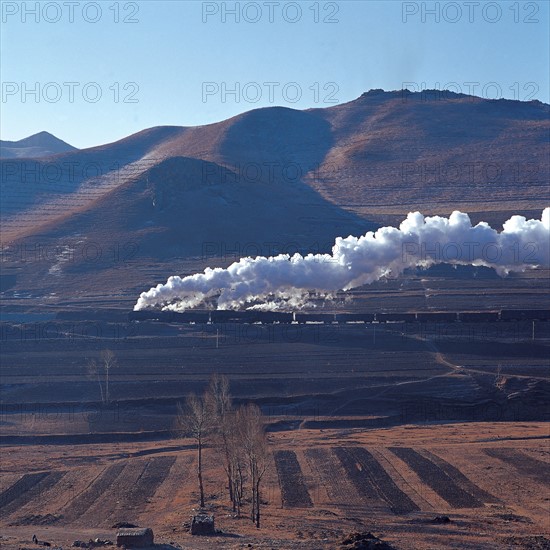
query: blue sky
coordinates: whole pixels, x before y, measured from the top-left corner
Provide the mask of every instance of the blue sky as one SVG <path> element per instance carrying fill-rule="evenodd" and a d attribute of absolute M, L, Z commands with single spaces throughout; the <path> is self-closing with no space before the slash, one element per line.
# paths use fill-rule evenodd
<path fill-rule="evenodd" d="M 497 1 L 480 0 L 469 2 L 377 0 L 272 2 L 121 1 L 81 2 L 71 7 L 61 2 L 2 2 L 1 65 L 1 139 L 16 140 L 45 129 L 79 148 L 112 141 L 157 124 L 191 126 L 211 123 L 257 107 L 280 105 L 295 108 L 323 107 L 352 100 L 371 88 L 401 89 L 406 82 L 410 89 L 446 87 L 485 96 L 549 101 L 549 5 L 547 1 Z M 240 21 L 232 11 L 237 7 Z"/>

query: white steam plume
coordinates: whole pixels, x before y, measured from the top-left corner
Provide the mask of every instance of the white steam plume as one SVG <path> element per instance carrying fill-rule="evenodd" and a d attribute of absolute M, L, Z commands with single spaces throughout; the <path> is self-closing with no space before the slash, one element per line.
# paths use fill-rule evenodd
<path fill-rule="evenodd" d="M 535 265 L 548 267 L 550 263 L 550 207 L 543 211 L 541 220 L 527 220 L 522 216 L 513 216 L 505 222 L 500 233 L 483 221 L 472 227 L 469 215 L 454 211 L 448 219 L 439 216 L 425 217 L 418 212 L 410 213 L 398 228 L 384 227 L 360 237 L 336 238 L 331 254 L 287 255 L 283 254 L 273 257 L 245 257 L 226 268 L 205 269 L 203 273 L 185 277 L 171 276 L 165 284 L 160 284 L 141 294 L 133 310 L 158 307 L 180 311 L 195 307 L 209 298 L 217 296 L 217 309 L 235 309 L 247 307 L 264 307 L 270 309 L 283 305 L 295 308 L 303 306 L 311 292 L 327 297 L 340 290 L 348 290 L 377 280 L 384 276 L 397 276 L 407 268 L 441 263 L 492 267 L 502 276 L 511 271 L 522 271 Z"/>

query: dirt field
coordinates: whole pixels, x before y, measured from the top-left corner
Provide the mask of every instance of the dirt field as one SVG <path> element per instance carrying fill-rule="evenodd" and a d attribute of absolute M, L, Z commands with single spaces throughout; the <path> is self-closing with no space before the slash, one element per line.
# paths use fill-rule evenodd
<path fill-rule="evenodd" d="M 185 447 L 188 442 L 179 440 L 142 443 L 3 447 L 1 486 L 2 514 L 0 528 L 3 549 L 30 546 L 32 535 L 64 548 L 74 541 L 97 537 L 114 539 L 116 522 L 125 521 L 155 529 L 156 541 L 177 548 L 336 548 L 339 540 L 350 531 L 369 530 L 401 549 L 436 548 L 543 548 L 532 541 L 550 540 L 548 485 L 549 463 L 532 457 L 549 452 L 550 436 L 547 423 L 501 423 L 409 425 L 387 429 L 305 430 L 271 433 L 269 437 L 275 456 L 263 487 L 264 523 L 259 531 L 245 518 L 232 517 L 217 456 L 213 448 L 206 451 L 206 483 L 207 507 L 215 513 L 220 536 L 210 539 L 191 537 L 184 526 L 198 501 L 194 450 L 174 450 L 176 446 Z M 444 513 L 452 522 L 439 525 L 430 521 Z"/>

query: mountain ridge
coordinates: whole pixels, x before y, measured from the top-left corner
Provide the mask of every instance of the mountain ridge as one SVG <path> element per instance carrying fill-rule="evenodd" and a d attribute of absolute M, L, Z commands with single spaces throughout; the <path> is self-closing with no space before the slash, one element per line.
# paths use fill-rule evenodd
<path fill-rule="evenodd" d="M 112 280 L 118 270 L 125 269 L 124 284 L 141 288 L 159 281 L 157 274 L 182 273 L 182 265 L 224 265 L 233 257 L 224 253 L 205 258 L 204 249 L 265 255 L 279 251 L 323 252 L 329 250 L 335 237 L 362 234 L 381 225 L 397 225 L 411 211 L 448 216 L 454 210 L 468 211 L 474 223 L 483 220 L 497 227 L 514 214 L 537 218 L 550 201 L 548 183 L 550 171 L 548 106 L 539 102 L 489 100 L 456 94 L 445 100 L 426 101 L 420 93 L 382 92 L 374 90 L 344 104 L 298 111 L 285 107 L 268 107 L 247 111 L 223 121 L 196 127 L 162 126 L 149 128 L 108 144 L 34 160 L 32 174 L 27 174 L 30 160 L 2 159 L 2 199 L 0 214 L 4 251 L 11 259 L 3 264 L 18 271 L 21 284 L 71 288 L 78 294 Z M 111 251 L 94 263 L 75 259 L 69 263 L 54 254 L 38 270 L 15 259 L 13 251 L 42 244 L 55 251 L 90 245 L 110 249 L 132 243 L 137 251 L 129 265 L 105 261 Z"/>
<path fill-rule="evenodd" d="M 17 141 L 0 140 L 0 158 L 39 158 L 78 150 L 77 148 L 58 138 L 52 134 L 46 131 L 42 131 Z"/>

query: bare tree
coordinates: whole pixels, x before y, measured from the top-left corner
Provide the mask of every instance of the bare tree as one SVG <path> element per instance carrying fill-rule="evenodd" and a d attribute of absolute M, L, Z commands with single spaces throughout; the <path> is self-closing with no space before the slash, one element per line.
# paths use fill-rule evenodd
<path fill-rule="evenodd" d="M 233 410 L 232 401 L 229 388 L 229 381 L 226 376 L 215 373 L 211 378 L 210 383 L 205 395 L 209 405 L 217 421 L 223 418 Z"/>
<path fill-rule="evenodd" d="M 101 401 L 103 403 L 109 403 L 110 399 L 109 382 L 111 369 L 117 366 L 117 360 L 113 350 L 106 349 L 101 352 L 99 362 L 94 359 L 89 359 L 87 362 L 87 372 L 91 377 L 96 378 L 100 389 Z"/>
<path fill-rule="evenodd" d="M 233 507 L 233 511 L 240 514 L 240 506 L 243 492 L 238 490 L 242 485 L 242 471 L 240 458 L 241 452 L 234 428 L 235 422 L 235 414 L 229 390 L 229 382 L 226 376 L 214 374 L 211 379 L 209 386 L 205 395 L 215 424 L 214 437 L 215 445 L 218 451 L 222 455 L 224 468 L 227 478 L 229 497 Z"/>
<path fill-rule="evenodd" d="M 103 369 L 105 374 L 105 399 L 106 403 L 110 403 L 109 380 L 110 370 L 117 366 L 117 360 L 115 355 L 113 351 L 108 349 L 102 351 L 100 356 L 102 364 Z"/>
<path fill-rule="evenodd" d="M 260 408 L 257 405 L 249 404 L 240 408 L 237 413 L 237 428 L 239 431 L 239 437 L 246 460 L 252 491 L 252 496 L 251 519 L 259 529 L 260 523 L 261 494 L 260 490 L 262 480 L 269 464 L 269 454 L 265 430 L 265 422 Z"/>
<path fill-rule="evenodd" d="M 230 432 L 228 441 L 231 481 L 233 510 L 240 518 L 244 489 L 246 465 L 242 446 L 238 431 L 234 429 Z M 236 414 L 233 414 L 231 419 L 234 423 Z"/>
<path fill-rule="evenodd" d="M 206 396 L 200 397 L 194 394 L 190 394 L 187 398 L 185 405 L 178 404 L 178 414 L 176 420 L 177 431 L 184 436 L 190 436 L 195 440 L 197 447 L 197 455 L 198 463 L 197 470 L 200 498 L 200 503 L 201 509 L 205 504 L 204 494 L 202 453 L 205 442 L 210 433 L 213 426 L 212 415 Z"/>
<path fill-rule="evenodd" d="M 89 359 L 87 362 L 87 371 L 90 376 L 97 379 L 99 385 L 102 404 L 105 400 L 103 390 L 103 386 L 101 381 L 100 370 L 97 363 L 95 359 Z"/>

